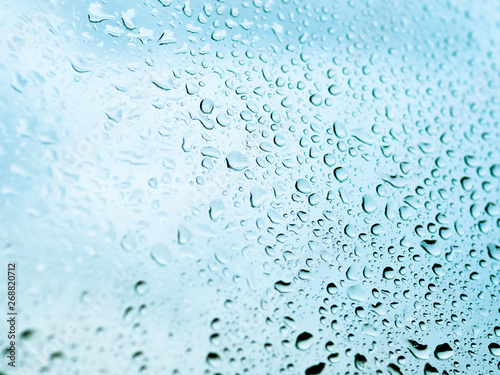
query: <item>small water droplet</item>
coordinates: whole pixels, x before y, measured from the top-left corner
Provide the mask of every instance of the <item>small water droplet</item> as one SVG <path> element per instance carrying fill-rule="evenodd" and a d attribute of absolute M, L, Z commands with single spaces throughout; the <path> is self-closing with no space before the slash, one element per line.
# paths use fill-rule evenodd
<path fill-rule="evenodd" d="M 139 281 L 135 284 L 134 289 L 136 293 L 137 294 L 141 296 L 146 294 L 148 289 L 147 284 L 146 282 L 141 280 L 142 281 Z"/>

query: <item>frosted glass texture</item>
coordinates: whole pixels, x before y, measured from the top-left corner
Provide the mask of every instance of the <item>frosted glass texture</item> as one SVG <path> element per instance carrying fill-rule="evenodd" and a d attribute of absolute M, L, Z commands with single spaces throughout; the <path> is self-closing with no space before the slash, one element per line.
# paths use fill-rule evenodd
<path fill-rule="evenodd" d="M 500 111 L 500 2 L 492 0 L 407 1 L 247 0 L 241 1 L 111 0 L 0 0 L 0 239 L 2 264 L 18 262 L 18 316 L 17 367 L 14 373 L 2 357 L 1 374 L 248 374 L 253 375 L 300 374 L 500 374 Z M 1 350 L 8 348 L 6 333 L 0 335 Z"/>

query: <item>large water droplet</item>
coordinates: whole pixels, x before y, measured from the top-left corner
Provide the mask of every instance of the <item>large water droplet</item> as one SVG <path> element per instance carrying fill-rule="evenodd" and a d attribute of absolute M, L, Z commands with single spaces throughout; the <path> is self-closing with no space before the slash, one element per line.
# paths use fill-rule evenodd
<path fill-rule="evenodd" d="M 367 213 L 372 213 L 376 210 L 377 206 L 377 204 L 375 200 L 371 195 L 367 194 L 365 194 L 362 199 L 362 206 L 363 210 Z"/>
<path fill-rule="evenodd" d="M 412 340 L 408 340 L 408 347 L 410 351 L 416 358 L 424 360 L 429 358 L 431 351 L 431 349 L 426 345 L 421 344 L 416 341 Z"/>
<path fill-rule="evenodd" d="M 497 343 L 491 343 L 488 347 L 489 350 L 491 354 L 498 357 L 499 355 L 500 357 L 500 345 Z"/>
<path fill-rule="evenodd" d="M 157 243 L 151 246 L 151 256 L 154 261 L 160 266 L 164 266 L 170 262 L 172 258 L 172 255 L 170 251 L 165 245 L 160 243 Z"/>
<path fill-rule="evenodd" d="M 334 170 L 335 179 L 336 178 L 339 182 L 343 182 L 347 180 L 349 176 L 348 177 L 348 173 L 346 169 L 342 167 L 339 167 Z"/>
<path fill-rule="evenodd" d="M 226 155 L 226 160 L 228 168 L 238 171 L 244 170 L 248 165 L 248 160 L 247 158 L 243 156 L 243 154 L 237 151 L 233 151 Z"/>
<path fill-rule="evenodd" d="M 490 258 L 495 260 L 500 261 L 500 246 L 499 246 L 495 244 L 491 243 L 487 245 L 487 248 L 488 254 Z"/>
<path fill-rule="evenodd" d="M 296 181 L 296 186 L 295 184 L 297 191 L 298 191 L 305 194 L 308 194 L 312 192 L 312 186 L 310 182 L 304 179 L 300 179 Z"/>
<path fill-rule="evenodd" d="M 435 357 L 441 360 L 446 360 L 453 356 L 454 352 L 453 350 L 448 343 L 444 343 L 437 346 L 434 352 Z"/>
<path fill-rule="evenodd" d="M 302 350 L 306 350 L 310 348 L 313 344 L 314 343 L 313 336 L 313 335 L 308 332 L 301 332 L 296 339 L 296 343 L 295 344 L 296 348 Z"/>
<path fill-rule="evenodd" d="M 363 302 L 367 300 L 369 296 L 369 294 L 363 286 L 358 284 L 359 285 L 354 285 L 347 288 L 347 294 L 349 298 L 355 301 L 358 301 Z"/>

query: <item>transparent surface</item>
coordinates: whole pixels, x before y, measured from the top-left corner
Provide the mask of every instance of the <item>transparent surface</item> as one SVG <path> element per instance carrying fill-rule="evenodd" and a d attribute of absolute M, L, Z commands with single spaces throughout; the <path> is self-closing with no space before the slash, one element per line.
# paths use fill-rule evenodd
<path fill-rule="evenodd" d="M 309 1 L 287 0 L 222 1 L 52 1 L 0 0 L 0 244 L 2 262 L 18 261 L 18 374 L 441 374 L 499 374 L 500 363 L 500 184 L 499 77 L 500 7 L 499 1 Z M 3 358 L 0 367 L 3 374 L 13 373 Z M 6 334 L 0 335 L 1 350 L 8 348 Z"/>

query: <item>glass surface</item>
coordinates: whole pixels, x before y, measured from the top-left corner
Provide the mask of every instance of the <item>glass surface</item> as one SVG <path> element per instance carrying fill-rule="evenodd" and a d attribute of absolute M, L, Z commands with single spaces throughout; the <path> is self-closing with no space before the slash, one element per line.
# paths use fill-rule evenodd
<path fill-rule="evenodd" d="M 500 2 L 492 0 L 409 1 L 251 0 L 238 1 L 112 0 L 0 0 L 0 240 L 2 267 L 11 261 L 17 262 L 17 355 L 15 371 L 2 356 L 0 374 L 248 374 L 252 375 L 299 374 L 500 374 L 500 98 Z M 0 343 L 4 355 L 8 350 L 7 325 L 3 322 Z M 7 312 L 6 288 L 1 284 L 2 319 Z"/>

